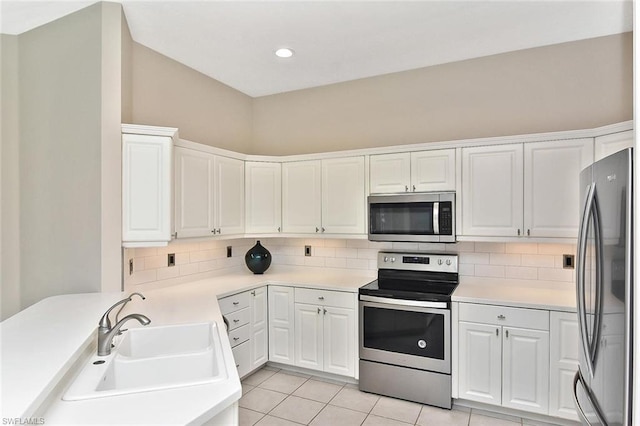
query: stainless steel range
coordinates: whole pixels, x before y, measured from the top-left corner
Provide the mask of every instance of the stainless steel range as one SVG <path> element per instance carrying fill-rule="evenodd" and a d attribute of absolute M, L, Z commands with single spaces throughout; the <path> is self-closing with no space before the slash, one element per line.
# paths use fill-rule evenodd
<path fill-rule="evenodd" d="M 451 324 L 450 313 L 451 295 L 458 284 L 458 259 L 456 254 L 442 254 L 387 252 L 379 252 L 378 257 L 378 280 L 359 288 L 359 349 L 360 363 L 359 386 L 360 390 L 451 409 Z"/>

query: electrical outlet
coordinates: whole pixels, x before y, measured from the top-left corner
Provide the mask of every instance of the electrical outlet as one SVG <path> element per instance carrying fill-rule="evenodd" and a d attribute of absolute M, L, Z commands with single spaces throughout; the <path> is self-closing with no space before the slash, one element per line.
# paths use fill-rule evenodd
<path fill-rule="evenodd" d="M 575 265 L 575 256 L 573 255 L 564 254 L 563 257 L 563 268 L 566 269 L 574 269 Z"/>
<path fill-rule="evenodd" d="M 311 246 L 309 245 L 305 245 L 305 256 L 311 256 Z"/>
<path fill-rule="evenodd" d="M 226 247 L 227 253 L 227 258 L 233 257 L 232 256 L 232 246 L 228 246 Z"/>
<path fill-rule="evenodd" d="M 167 262 L 167 266 L 170 267 L 175 266 L 175 253 L 169 253 L 168 256 Z"/>
<path fill-rule="evenodd" d="M 133 258 L 129 259 L 129 275 L 132 275 L 134 269 Z"/>

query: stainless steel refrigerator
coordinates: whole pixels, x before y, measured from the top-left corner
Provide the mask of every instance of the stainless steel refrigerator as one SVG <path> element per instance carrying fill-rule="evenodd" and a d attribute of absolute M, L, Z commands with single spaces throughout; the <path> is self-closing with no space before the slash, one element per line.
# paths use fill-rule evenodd
<path fill-rule="evenodd" d="M 576 407 L 583 424 L 594 425 L 631 425 L 632 385 L 633 294 L 632 271 L 632 148 L 605 157 L 582 171 L 580 176 L 581 200 L 581 224 L 578 237 L 576 282 L 580 349 L 579 350 L 580 364 L 575 376 L 573 388 Z"/>

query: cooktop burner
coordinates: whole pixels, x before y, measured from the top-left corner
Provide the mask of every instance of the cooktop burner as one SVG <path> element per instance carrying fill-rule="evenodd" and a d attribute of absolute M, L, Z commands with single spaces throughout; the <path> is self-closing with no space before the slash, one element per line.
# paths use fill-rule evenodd
<path fill-rule="evenodd" d="M 452 293 L 458 285 L 457 256 L 449 254 L 445 255 L 421 253 L 400 253 L 380 252 L 378 258 L 378 279 L 360 288 L 358 294 L 400 299 L 424 301 L 450 301 Z"/>

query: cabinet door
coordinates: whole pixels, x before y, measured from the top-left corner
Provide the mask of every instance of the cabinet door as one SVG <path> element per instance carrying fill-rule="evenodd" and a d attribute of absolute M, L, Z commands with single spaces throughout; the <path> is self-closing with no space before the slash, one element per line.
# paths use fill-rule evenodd
<path fill-rule="evenodd" d="M 411 177 L 410 169 L 411 165 L 410 153 L 396 153 L 390 154 L 373 155 L 369 157 L 370 165 L 370 193 L 400 193 L 410 191 Z"/>
<path fill-rule="evenodd" d="M 325 307 L 323 310 L 324 319 L 323 344 L 323 349 L 324 371 L 331 373 L 347 376 L 354 376 L 355 372 L 355 344 L 356 340 L 355 325 L 355 314 L 353 309 L 347 309 L 331 307 Z"/>
<path fill-rule="evenodd" d="M 244 162 L 240 160 L 224 157 L 215 157 L 215 174 L 214 178 L 215 196 L 215 223 L 218 234 L 240 234 L 244 232 Z"/>
<path fill-rule="evenodd" d="M 302 161 L 298 162 L 282 163 L 282 198 L 283 206 L 282 219 L 284 232 L 293 233 L 315 233 L 320 231 L 321 225 L 321 161 Z"/>
<path fill-rule="evenodd" d="M 577 317 L 576 313 L 556 312 L 552 311 L 550 327 L 550 370 L 549 415 L 572 420 L 579 421 L 573 398 L 573 379 L 578 367 L 579 336 L 578 331 Z"/>
<path fill-rule="evenodd" d="M 171 240 L 172 222 L 172 188 L 172 164 L 173 141 L 171 137 L 130 134 L 123 134 L 122 182 L 123 210 L 123 232 L 122 239 L 125 244 L 133 242 L 167 242 Z"/>
<path fill-rule="evenodd" d="M 175 169 L 176 226 L 177 238 L 207 236 L 213 235 L 214 227 L 213 215 L 214 203 L 213 173 L 214 161 L 214 155 L 181 147 L 175 147 L 176 160 Z"/>
<path fill-rule="evenodd" d="M 627 148 L 634 146 L 634 139 L 633 130 L 626 131 L 598 137 L 595 138 L 595 162 L 609 155 Z"/>
<path fill-rule="evenodd" d="M 267 312 L 267 291 L 266 286 L 251 290 L 251 341 L 251 370 L 255 369 L 268 362 L 268 335 Z"/>
<path fill-rule="evenodd" d="M 593 162 L 593 138 L 588 138 L 574 140 L 541 142 L 524 144 L 524 227 L 527 236 L 540 237 L 577 238 L 580 214 L 580 196 L 579 177 L 582 170 Z"/>
<path fill-rule="evenodd" d="M 270 361 L 293 365 L 295 361 L 294 356 L 294 288 L 282 286 L 268 286 L 268 305 L 269 329 L 268 333 L 269 343 L 269 359 Z"/>
<path fill-rule="evenodd" d="M 459 322 L 459 398 L 467 399 L 495 405 L 501 405 L 501 372 L 502 368 L 501 349 L 501 327 L 475 323 Z"/>
<path fill-rule="evenodd" d="M 317 370 L 323 370 L 323 320 L 322 307 L 315 305 L 311 305 L 296 303 L 295 306 L 295 365 L 301 367 Z"/>
<path fill-rule="evenodd" d="M 281 181 L 281 163 L 253 162 L 245 162 L 245 183 L 246 187 L 245 202 L 246 215 L 245 226 L 246 233 L 275 233 L 281 231 L 282 192 Z"/>
<path fill-rule="evenodd" d="M 462 149 L 462 235 L 479 236 L 516 236 L 521 235 L 523 226 L 523 149 L 522 144 L 508 144 L 495 146 L 467 148 Z"/>
<path fill-rule="evenodd" d="M 428 191 L 455 191 L 455 149 L 446 149 L 444 150 L 439 150 L 416 152 L 411 152 L 411 190 L 415 192 Z"/>
<path fill-rule="evenodd" d="M 322 160 L 322 232 L 331 233 L 365 234 L 365 206 L 366 202 L 365 189 L 364 157 L 352 157 L 327 160 Z"/>
<path fill-rule="evenodd" d="M 545 331 L 503 327 L 503 361 L 502 406 L 543 414 L 548 414 L 549 384 L 549 333 Z"/>
<path fill-rule="evenodd" d="M 251 370 L 250 363 L 250 342 L 245 342 L 241 344 L 232 348 L 232 351 L 238 372 L 239 377 L 242 378 L 248 374 Z"/>

